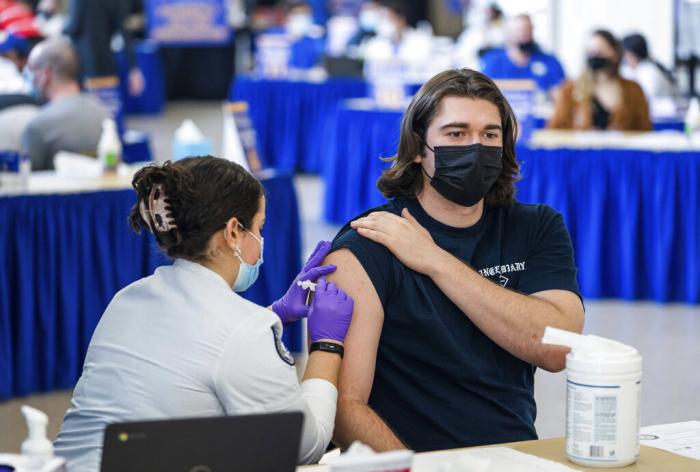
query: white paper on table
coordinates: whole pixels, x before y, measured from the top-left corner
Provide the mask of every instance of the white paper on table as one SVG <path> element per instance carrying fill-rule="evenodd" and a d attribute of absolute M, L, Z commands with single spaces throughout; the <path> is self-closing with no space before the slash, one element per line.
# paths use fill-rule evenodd
<path fill-rule="evenodd" d="M 64 178 L 75 178 L 79 179 L 86 178 L 97 178 L 101 177 L 104 171 L 103 164 L 96 158 L 76 153 L 60 151 L 54 155 L 54 166 L 57 176 Z"/>
<path fill-rule="evenodd" d="M 29 457 L 16 454 L 8 454 L 0 453 L 0 464 L 11 467 L 14 467 L 14 472 L 65 472 L 65 460 L 57 456 L 47 460 L 38 459 L 30 459 Z"/>
<path fill-rule="evenodd" d="M 414 456 L 412 472 L 454 471 L 479 471 L 484 470 L 490 472 L 570 472 L 575 470 L 566 465 L 529 454 L 524 453 L 508 447 L 485 447 L 466 450 L 445 451 L 421 454 Z"/>
<path fill-rule="evenodd" d="M 465 450 L 453 450 L 422 453 L 414 455 L 411 472 L 541 472 L 575 472 L 575 470 L 563 464 L 545 459 L 529 454 L 524 453 L 508 447 L 484 447 Z M 331 468 L 326 465 L 313 468 L 313 472 L 329 472 Z"/>
<path fill-rule="evenodd" d="M 700 460 L 700 421 L 690 421 L 675 423 L 642 427 L 640 430 L 640 444 L 668 451 L 677 454 Z"/>

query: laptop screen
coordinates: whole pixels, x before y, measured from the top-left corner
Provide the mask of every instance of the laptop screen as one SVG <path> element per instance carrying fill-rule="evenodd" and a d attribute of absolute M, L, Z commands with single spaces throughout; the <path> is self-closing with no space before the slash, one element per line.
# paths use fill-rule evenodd
<path fill-rule="evenodd" d="M 213 472 L 240 470 L 258 472 L 268 471 L 293 472 L 297 465 L 303 421 L 303 415 L 300 411 L 269 414 L 162 420 L 111 424 L 106 428 L 104 437 L 101 472 L 143 471 L 156 472 L 162 471 Z"/>

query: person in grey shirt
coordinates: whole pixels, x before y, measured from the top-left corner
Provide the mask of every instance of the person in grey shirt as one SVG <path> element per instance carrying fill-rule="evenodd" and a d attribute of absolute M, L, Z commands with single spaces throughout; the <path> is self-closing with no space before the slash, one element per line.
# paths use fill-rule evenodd
<path fill-rule="evenodd" d="M 103 119 L 110 117 L 109 111 L 95 98 L 81 93 L 78 81 L 78 60 L 69 40 L 62 38 L 44 40 L 31 51 L 26 68 L 36 95 L 47 102 L 37 115 L 28 125 L 22 138 L 22 150 L 30 156 L 33 170 L 53 170 L 53 157 L 59 151 L 66 151 L 95 156 L 101 133 Z"/>

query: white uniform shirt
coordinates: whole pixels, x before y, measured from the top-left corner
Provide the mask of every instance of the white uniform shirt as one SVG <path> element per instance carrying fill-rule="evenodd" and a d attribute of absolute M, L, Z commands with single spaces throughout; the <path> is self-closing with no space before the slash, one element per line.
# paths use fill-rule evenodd
<path fill-rule="evenodd" d="M 162 418 L 246 414 L 297 410 L 304 412 L 305 418 L 299 460 L 304 463 L 315 462 L 322 456 L 332 436 L 338 391 L 331 383 L 320 379 L 307 380 L 300 385 L 288 353 L 277 341 L 282 329 L 280 319 L 271 311 L 242 298 L 217 274 L 201 265 L 178 259 L 173 266 L 159 267 L 153 275 L 131 284 L 116 295 L 102 317 L 92 337 L 82 372 L 55 446 L 55 453 L 67 459 L 70 471 L 99 471 L 104 429 L 108 423 Z"/>
<path fill-rule="evenodd" d="M 674 85 L 668 78 L 655 64 L 648 60 L 642 60 L 635 69 L 625 65 L 621 70 L 621 75 L 627 79 L 635 81 L 640 85 L 648 100 L 651 100 L 662 97 L 673 97 L 676 91 Z"/>

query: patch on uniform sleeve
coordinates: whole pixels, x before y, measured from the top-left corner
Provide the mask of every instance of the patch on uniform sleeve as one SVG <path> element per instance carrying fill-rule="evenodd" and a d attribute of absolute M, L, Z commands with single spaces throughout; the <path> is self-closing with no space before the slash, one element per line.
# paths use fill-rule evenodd
<path fill-rule="evenodd" d="M 288 350 L 282 340 L 282 328 L 280 324 L 276 324 L 271 327 L 273 335 L 276 350 L 278 354 L 283 361 L 291 366 L 295 366 L 295 361 L 293 356 Z"/>

